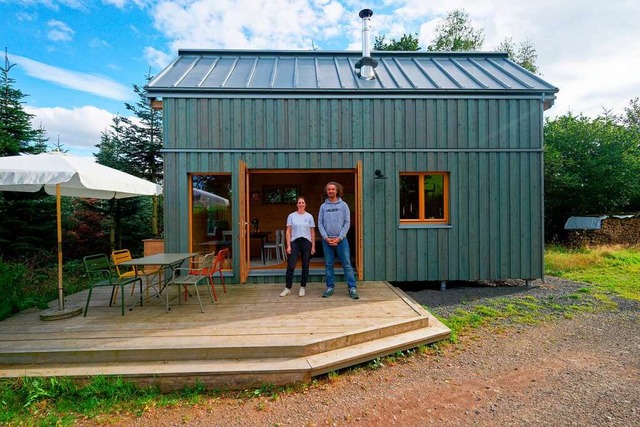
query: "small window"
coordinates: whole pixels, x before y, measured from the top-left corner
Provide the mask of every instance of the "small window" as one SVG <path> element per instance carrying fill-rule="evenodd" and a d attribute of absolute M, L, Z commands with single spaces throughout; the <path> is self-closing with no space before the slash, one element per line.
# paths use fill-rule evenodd
<path fill-rule="evenodd" d="M 291 186 L 263 186 L 263 203 L 266 204 L 295 204 L 297 197 L 300 193 L 299 187 Z"/>
<path fill-rule="evenodd" d="M 426 173 L 404 173 L 400 174 L 400 221 L 406 222 L 449 223 L 449 218 L 448 208 L 449 204 L 449 178 L 448 173 L 442 172 L 430 172 Z"/>

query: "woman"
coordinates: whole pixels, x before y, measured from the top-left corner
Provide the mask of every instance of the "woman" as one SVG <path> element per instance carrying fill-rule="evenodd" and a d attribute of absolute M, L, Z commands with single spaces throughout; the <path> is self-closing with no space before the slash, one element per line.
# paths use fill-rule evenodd
<path fill-rule="evenodd" d="M 299 256 L 302 256 L 302 268 L 301 287 L 299 291 L 299 297 L 305 296 L 305 288 L 308 280 L 309 272 L 309 267 L 311 255 L 315 253 L 315 223 L 312 215 L 306 212 L 306 199 L 302 196 L 298 196 L 296 200 L 297 210 L 289 215 L 287 219 L 286 230 L 286 251 L 287 255 L 286 286 L 279 296 L 284 297 L 289 295 L 292 287 L 294 270 Z"/>

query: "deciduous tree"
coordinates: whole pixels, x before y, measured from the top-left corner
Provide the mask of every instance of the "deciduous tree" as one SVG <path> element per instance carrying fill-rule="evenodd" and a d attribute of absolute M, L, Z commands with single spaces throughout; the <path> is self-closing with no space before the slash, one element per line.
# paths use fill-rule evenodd
<path fill-rule="evenodd" d="M 616 213 L 628 207 L 631 200 L 639 192 L 640 158 L 638 133 L 609 117 L 599 117 L 592 119 L 582 115 L 576 116 L 569 114 L 546 121 L 544 128 L 545 154 L 545 204 L 546 228 L 548 239 L 559 235 L 567 218 L 573 215 L 606 214 Z"/>
<path fill-rule="evenodd" d="M 537 59 L 537 52 L 531 40 L 527 39 L 517 45 L 513 41 L 513 37 L 507 37 L 504 41 L 497 46 L 496 50 L 508 53 L 509 58 L 524 68 L 534 73 L 538 73 L 538 67 L 536 63 Z"/>
<path fill-rule="evenodd" d="M 446 17 L 436 26 L 436 34 L 432 42 L 427 48 L 430 51 L 473 51 L 481 49 L 484 41 L 483 29 L 475 29 L 471 21 L 470 16 L 464 9 L 457 9 L 448 13 Z"/>
<path fill-rule="evenodd" d="M 420 50 L 419 41 L 416 34 L 415 36 L 410 34 L 405 34 L 399 39 L 401 40 L 392 39 L 388 42 L 385 41 L 385 35 L 380 36 L 376 36 L 375 39 L 373 50 L 382 51 L 415 51 Z"/>

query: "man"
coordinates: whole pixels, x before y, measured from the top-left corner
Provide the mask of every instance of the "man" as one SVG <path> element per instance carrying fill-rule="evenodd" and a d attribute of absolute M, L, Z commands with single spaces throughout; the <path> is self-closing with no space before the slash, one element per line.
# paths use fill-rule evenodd
<path fill-rule="evenodd" d="M 330 297 L 334 291 L 334 268 L 335 256 L 337 255 L 342 265 L 350 296 L 354 300 L 359 298 L 356 288 L 356 283 L 354 274 L 350 259 L 350 249 L 346 236 L 350 226 L 350 210 L 347 204 L 342 200 L 343 192 L 343 187 L 339 184 L 335 182 L 329 182 L 325 187 L 325 192 L 327 196 L 324 203 L 321 205 L 318 216 L 318 227 L 323 240 L 323 246 L 325 262 L 325 271 L 327 288 L 323 295 L 324 299 Z"/>

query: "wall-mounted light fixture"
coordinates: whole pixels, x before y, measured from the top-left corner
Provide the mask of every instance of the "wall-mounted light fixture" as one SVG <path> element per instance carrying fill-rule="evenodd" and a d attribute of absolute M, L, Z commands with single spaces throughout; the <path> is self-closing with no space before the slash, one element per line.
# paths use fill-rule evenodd
<path fill-rule="evenodd" d="M 387 179 L 386 175 L 385 177 L 384 175 L 380 169 L 376 169 L 374 173 L 374 179 Z"/>

